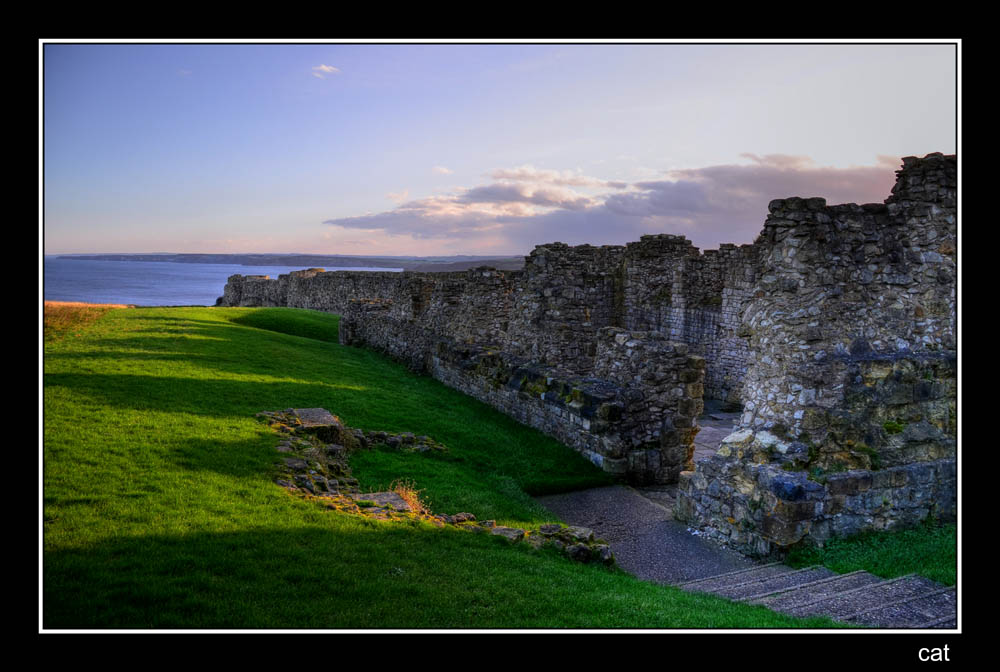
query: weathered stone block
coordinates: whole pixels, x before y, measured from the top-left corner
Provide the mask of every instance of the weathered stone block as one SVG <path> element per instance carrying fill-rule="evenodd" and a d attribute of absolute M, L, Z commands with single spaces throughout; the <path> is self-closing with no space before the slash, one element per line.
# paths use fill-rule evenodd
<path fill-rule="evenodd" d="M 791 501 L 779 500 L 772 514 L 790 521 L 810 520 L 815 516 L 817 508 L 817 502 L 813 501 Z"/>
<path fill-rule="evenodd" d="M 358 443 L 352 432 L 348 431 L 338 417 L 321 408 L 310 408 L 306 409 L 293 409 L 292 413 L 296 416 L 300 423 L 299 429 L 315 436 L 325 443 L 342 445 L 349 451 L 357 447 Z"/>
<path fill-rule="evenodd" d="M 872 487 L 872 475 L 869 473 L 850 473 L 841 475 L 839 474 L 831 475 L 828 479 L 827 486 L 831 494 L 855 495 L 868 490 Z"/>
<path fill-rule="evenodd" d="M 497 526 L 490 529 L 490 534 L 502 537 L 512 542 L 519 542 L 525 537 L 525 530 L 518 528 L 513 528 L 501 526 Z"/>
<path fill-rule="evenodd" d="M 764 516 L 761 527 L 763 533 L 768 541 L 781 547 L 787 547 L 801 540 L 806 534 L 810 527 L 809 521 L 797 521 L 787 520 L 778 516 Z"/>

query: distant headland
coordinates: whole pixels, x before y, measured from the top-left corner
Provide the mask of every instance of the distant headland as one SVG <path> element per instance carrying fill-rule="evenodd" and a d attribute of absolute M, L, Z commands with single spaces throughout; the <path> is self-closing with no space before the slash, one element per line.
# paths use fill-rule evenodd
<path fill-rule="evenodd" d="M 103 261 L 135 261 L 259 266 L 336 267 L 347 268 L 362 267 L 395 268 L 423 272 L 464 270 L 481 266 L 489 266 L 503 270 L 518 270 L 524 266 L 524 256 L 510 256 L 498 257 L 463 255 L 422 257 L 412 256 L 385 256 L 381 257 L 333 255 L 293 254 L 185 254 L 155 253 L 151 254 L 100 254 L 58 255 L 60 259 Z"/>

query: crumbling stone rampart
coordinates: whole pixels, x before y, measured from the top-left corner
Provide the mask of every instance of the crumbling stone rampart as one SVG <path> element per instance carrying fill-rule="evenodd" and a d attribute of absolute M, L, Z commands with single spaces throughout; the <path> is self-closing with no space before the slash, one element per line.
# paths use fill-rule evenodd
<path fill-rule="evenodd" d="M 817 542 L 869 528 L 884 529 L 928 517 L 955 517 L 957 430 L 956 264 L 956 158 L 933 154 L 922 159 L 906 158 L 892 195 L 882 204 L 828 206 L 820 198 L 775 200 L 756 246 L 761 249 L 759 279 L 742 315 L 753 359 L 744 379 L 742 429 L 729 437 L 716 456 L 682 475 L 678 515 L 724 542 L 763 555 L 807 539 Z"/>
<path fill-rule="evenodd" d="M 354 300 L 342 315 L 340 341 L 345 345 L 362 344 L 381 351 L 573 447 L 606 471 L 642 483 L 676 481 L 681 470 L 690 468 L 697 417 L 702 408 L 703 358 L 688 354 L 687 345 L 668 341 L 658 333 L 630 332 L 610 326 L 599 330 L 594 351 L 601 365 L 587 377 L 500 350 L 454 339 L 413 320 L 400 319 L 393 315 L 393 305 L 386 301 Z"/>
<path fill-rule="evenodd" d="M 882 204 L 828 206 L 821 197 L 773 200 L 762 233 L 752 245 L 727 245 L 702 253 L 681 235 L 649 235 L 623 246 L 570 246 L 557 242 L 534 248 L 520 272 L 483 268 L 451 273 L 389 273 L 301 271 L 273 279 L 232 275 L 218 305 L 285 305 L 340 313 L 342 342 L 376 348 L 578 448 L 603 468 L 637 482 L 681 482 L 678 513 L 692 525 L 744 550 L 761 553 L 866 527 L 887 527 L 926 515 L 953 516 L 956 439 L 956 274 L 957 248 L 955 156 L 906 157 L 891 196 Z M 717 456 L 693 466 L 690 459 L 703 397 L 726 400 L 744 407 L 738 430 Z M 944 465 L 929 470 L 912 466 L 926 463 Z"/>

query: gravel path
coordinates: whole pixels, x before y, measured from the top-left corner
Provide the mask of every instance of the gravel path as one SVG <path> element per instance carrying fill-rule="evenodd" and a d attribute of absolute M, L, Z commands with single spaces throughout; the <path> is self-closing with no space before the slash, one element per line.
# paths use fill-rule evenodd
<path fill-rule="evenodd" d="M 677 486 L 662 486 L 636 489 L 626 486 L 610 486 L 601 488 L 537 498 L 539 502 L 568 524 L 588 527 L 608 542 L 620 567 L 644 580 L 674 584 L 755 566 L 754 562 L 735 552 L 712 543 L 692 534 L 684 524 L 672 518 Z M 731 432 L 738 413 L 725 412 L 719 407 L 707 406 L 704 415 L 698 420 L 702 429 L 696 437 L 696 459 L 714 451 L 724 437 Z"/>
<path fill-rule="evenodd" d="M 609 486 L 600 488 L 538 498 L 539 502 L 565 522 L 594 529 L 595 534 L 608 542 L 620 567 L 641 579 L 664 583 L 675 584 L 756 565 L 738 553 L 718 546 L 689 532 L 686 525 L 672 519 L 672 512 L 627 486 Z"/>

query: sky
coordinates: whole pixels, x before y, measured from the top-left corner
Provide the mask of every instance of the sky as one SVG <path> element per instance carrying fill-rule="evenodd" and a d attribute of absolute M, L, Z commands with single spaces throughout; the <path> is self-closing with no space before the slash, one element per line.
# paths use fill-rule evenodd
<path fill-rule="evenodd" d="M 956 44 L 604 44 L 194 44 L 92 44 L 40 42 L 43 239 L 45 254 L 174 252 L 387 255 L 523 255 L 544 242 L 624 244 L 651 232 L 681 234 L 703 249 L 754 242 L 773 198 L 821 196 L 833 203 L 885 201 L 903 156 L 956 152 Z"/>

